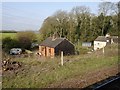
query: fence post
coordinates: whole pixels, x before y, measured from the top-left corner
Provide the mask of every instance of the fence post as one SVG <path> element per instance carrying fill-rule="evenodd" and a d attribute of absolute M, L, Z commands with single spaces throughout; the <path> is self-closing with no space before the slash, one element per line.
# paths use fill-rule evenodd
<path fill-rule="evenodd" d="M 104 46 L 103 48 L 103 55 L 104 53 Z"/>
<path fill-rule="evenodd" d="M 63 67 L 63 51 L 61 51 L 61 64 Z"/>

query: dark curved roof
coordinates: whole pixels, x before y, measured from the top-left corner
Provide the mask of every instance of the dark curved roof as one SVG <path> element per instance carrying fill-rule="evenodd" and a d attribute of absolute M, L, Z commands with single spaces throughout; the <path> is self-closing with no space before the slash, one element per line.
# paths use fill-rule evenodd
<path fill-rule="evenodd" d="M 66 39 L 64 38 L 57 38 L 53 40 L 53 38 L 51 37 L 49 37 L 41 43 L 40 46 L 44 46 L 53 47 L 54 48 L 55 47 L 60 43 Z"/>

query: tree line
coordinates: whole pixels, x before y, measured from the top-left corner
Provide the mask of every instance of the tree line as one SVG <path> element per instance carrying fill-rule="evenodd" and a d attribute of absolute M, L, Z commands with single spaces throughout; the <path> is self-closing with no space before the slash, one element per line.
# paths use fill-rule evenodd
<path fill-rule="evenodd" d="M 41 36 L 41 41 L 42 41 L 48 37 L 52 36 L 55 32 L 56 33 L 61 37 L 65 37 L 72 42 L 75 43 L 79 41 L 84 42 L 89 42 L 94 41 L 95 38 L 102 35 L 103 36 L 105 36 L 108 32 L 111 35 L 118 35 L 118 20 L 119 10 L 118 6 L 119 2 L 117 3 L 105 2 L 103 2 L 99 4 L 98 9 L 98 15 L 96 15 L 90 12 L 90 8 L 85 6 L 79 6 L 73 7 L 71 11 L 69 12 L 61 10 L 56 11 L 53 15 L 46 18 L 43 23 L 39 31 Z"/>
<path fill-rule="evenodd" d="M 13 30 L 1 30 L 0 33 L 17 33 L 17 31 Z"/>

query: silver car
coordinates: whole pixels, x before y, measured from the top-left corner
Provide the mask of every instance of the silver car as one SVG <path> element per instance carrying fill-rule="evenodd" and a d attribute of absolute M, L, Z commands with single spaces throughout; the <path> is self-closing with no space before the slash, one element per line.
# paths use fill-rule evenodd
<path fill-rule="evenodd" d="M 17 55 L 22 53 L 22 49 L 20 48 L 13 48 L 10 50 L 10 54 L 13 55 Z"/>

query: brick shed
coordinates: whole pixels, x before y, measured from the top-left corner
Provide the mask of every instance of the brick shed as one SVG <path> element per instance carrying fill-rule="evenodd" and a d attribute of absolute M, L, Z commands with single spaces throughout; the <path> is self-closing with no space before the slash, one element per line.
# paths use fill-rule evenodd
<path fill-rule="evenodd" d="M 74 54 L 75 49 L 73 44 L 65 38 L 58 38 L 48 37 L 47 39 L 42 42 L 39 46 L 39 54 L 40 52 L 42 56 L 50 57 L 54 57 L 56 55 L 60 55 L 60 52 L 63 51 L 64 55 L 67 55 Z"/>

